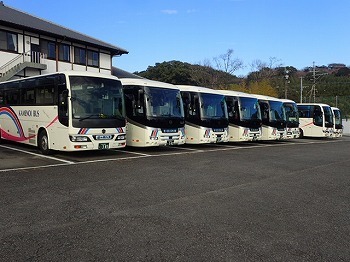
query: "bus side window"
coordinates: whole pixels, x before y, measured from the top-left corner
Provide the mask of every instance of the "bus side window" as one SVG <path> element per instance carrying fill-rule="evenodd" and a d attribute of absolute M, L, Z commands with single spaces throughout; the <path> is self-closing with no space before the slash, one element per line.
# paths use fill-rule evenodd
<path fill-rule="evenodd" d="M 5 103 L 11 105 L 15 105 L 19 104 L 20 100 L 20 91 L 18 90 L 7 90 L 6 93 L 5 99 Z"/>
<path fill-rule="evenodd" d="M 22 92 L 22 100 L 21 100 L 23 104 L 28 105 L 34 105 L 35 103 L 35 93 L 34 88 L 29 88 L 31 89 L 23 89 Z"/>
<path fill-rule="evenodd" d="M 0 105 L 3 105 L 5 101 L 3 92 L 0 90 Z"/>
<path fill-rule="evenodd" d="M 323 118 L 321 109 L 317 106 L 316 106 L 314 110 L 314 124 L 320 126 L 324 125 L 323 124 Z"/>

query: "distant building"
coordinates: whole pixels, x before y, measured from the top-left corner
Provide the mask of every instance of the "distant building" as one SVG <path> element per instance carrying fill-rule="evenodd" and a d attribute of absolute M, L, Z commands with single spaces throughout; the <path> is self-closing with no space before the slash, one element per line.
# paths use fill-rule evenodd
<path fill-rule="evenodd" d="M 111 74 L 113 57 L 129 53 L 126 50 L 61 26 L 6 6 L 1 0 L 0 5 L 0 82 L 12 79 L 47 73 L 70 70 L 98 72 L 106 74 Z"/>
<path fill-rule="evenodd" d="M 333 64 L 329 64 L 328 67 L 331 71 L 332 70 L 343 68 L 347 66 L 346 65 L 341 63 L 331 63 Z"/>

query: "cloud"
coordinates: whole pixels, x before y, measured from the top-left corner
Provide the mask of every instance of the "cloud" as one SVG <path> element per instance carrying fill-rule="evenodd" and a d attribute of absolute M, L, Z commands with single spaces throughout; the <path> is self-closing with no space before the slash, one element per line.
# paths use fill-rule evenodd
<path fill-rule="evenodd" d="M 169 10 L 162 10 L 161 12 L 165 14 L 172 15 L 176 14 L 179 12 L 176 10 L 171 10 L 167 9 Z"/>
<path fill-rule="evenodd" d="M 190 9 L 185 12 L 189 13 L 195 13 L 198 11 L 195 9 Z"/>

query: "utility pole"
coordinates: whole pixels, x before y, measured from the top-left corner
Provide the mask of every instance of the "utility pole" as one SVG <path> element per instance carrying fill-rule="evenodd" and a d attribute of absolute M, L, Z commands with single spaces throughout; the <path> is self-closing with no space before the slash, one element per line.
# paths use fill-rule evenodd
<path fill-rule="evenodd" d="M 310 102 L 312 97 L 313 95 L 313 102 L 315 103 L 316 86 L 316 75 L 315 66 L 315 62 L 313 62 L 313 77 L 312 81 L 313 81 L 310 93 Z"/>
<path fill-rule="evenodd" d="M 313 81 L 311 90 L 310 91 L 310 102 L 313 95 L 313 101 L 315 104 L 316 90 L 316 80 L 320 78 L 321 76 L 329 74 L 327 73 L 317 74 L 316 76 L 315 63 L 314 61 L 313 64 L 313 77 L 312 81 Z"/>
<path fill-rule="evenodd" d="M 300 77 L 300 103 L 302 103 L 302 99 L 303 93 L 302 95 L 303 91 L 303 77 Z"/>

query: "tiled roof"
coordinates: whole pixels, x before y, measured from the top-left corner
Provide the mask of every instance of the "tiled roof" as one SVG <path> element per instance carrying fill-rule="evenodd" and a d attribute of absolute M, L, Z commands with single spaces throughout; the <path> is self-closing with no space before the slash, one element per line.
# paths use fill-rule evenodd
<path fill-rule="evenodd" d="M 84 34 L 77 32 L 50 22 L 31 15 L 15 9 L 5 6 L 1 0 L 0 5 L 0 24 L 2 25 L 30 31 L 45 35 L 63 39 L 64 38 L 69 41 L 80 43 L 105 49 L 110 51 L 112 55 L 119 55 L 126 54 L 129 52 L 124 49 L 102 41 L 88 36 Z"/>
<path fill-rule="evenodd" d="M 143 78 L 139 76 L 134 74 L 121 69 L 116 67 L 112 67 L 112 75 L 117 76 L 119 78 L 130 78 L 143 79 Z"/>

